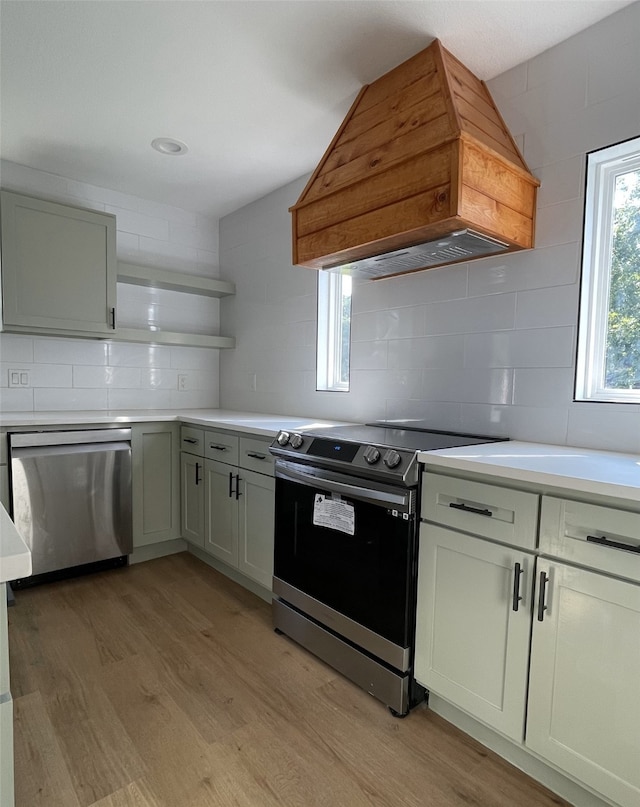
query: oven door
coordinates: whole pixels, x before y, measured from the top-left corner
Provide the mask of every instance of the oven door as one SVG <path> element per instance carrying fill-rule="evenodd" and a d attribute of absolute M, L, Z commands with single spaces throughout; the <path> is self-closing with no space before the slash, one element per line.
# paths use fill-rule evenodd
<path fill-rule="evenodd" d="M 274 593 L 317 621 L 398 669 L 408 670 L 413 629 L 415 528 L 415 508 L 416 490 L 382 484 L 361 478 L 278 460 L 276 465 L 275 549 L 274 554 Z"/>

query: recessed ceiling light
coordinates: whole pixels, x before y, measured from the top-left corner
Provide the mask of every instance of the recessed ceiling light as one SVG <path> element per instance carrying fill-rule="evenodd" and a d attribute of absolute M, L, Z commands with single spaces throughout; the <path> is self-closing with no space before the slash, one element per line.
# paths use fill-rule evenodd
<path fill-rule="evenodd" d="M 157 138 L 152 141 L 151 146 L 157 151 L 163 154 L 174 156 L 185 154 L 188 150 L 187 144 L 172 138 Z"/>

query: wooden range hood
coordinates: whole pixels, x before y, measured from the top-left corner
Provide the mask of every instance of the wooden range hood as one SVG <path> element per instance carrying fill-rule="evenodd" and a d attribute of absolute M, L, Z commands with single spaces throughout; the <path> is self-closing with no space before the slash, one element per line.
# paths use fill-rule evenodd
<path fill-rule="evenodd" d="M 374 279 L 533 247 L 534 225 L 538 181 L 530 172 L 484 84 L 435 40 L 431 45 L 360 91 L 347 116 L 291 212 L 293 232 L 293 263 L 307 267 L 340 271 Z"/>

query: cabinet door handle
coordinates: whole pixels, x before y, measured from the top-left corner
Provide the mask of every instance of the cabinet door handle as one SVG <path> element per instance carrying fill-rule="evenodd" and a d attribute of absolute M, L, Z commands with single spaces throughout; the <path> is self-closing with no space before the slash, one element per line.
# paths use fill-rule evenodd
<path fill-rule="evenodd" d="M 183 442 L 191 444 L 195 444 L 199 441 L 197 439 L 193 438 L 185 438 L 187 437 L 183 438 Z"/>
<path fill-rule="evenodd" d="M 111 307 L 109 313 L 110 317 L 110 325 L 113 330 L 117 329 L 116 328 L 116 311 L 115 307 Z"/>
<path fill-rule="evenodd" d="M 617 541 L 611 540 L 604 536 L 599 537 L 595 536 L 587 535 L 586 540 L 597 544 L 617 549 L 625 550 L 636 553 L 640 553 L 640 545 L 632 545 Z"/>
<path fill-rule="evenodd" d="M 254 452 L 247 452 L 247 456 L 250 457 L 257 459 L 262 460 L 266 459 L 266 455 Z"/>
<path fill-rule="evenodd" d="M 512 603 L 512 610 L 516 613 L 519 609 L 519 604 L 523 599 L 520 593 L 521 578 L 523 571 L 520 563 L 516 562 L 514 566 L 513 592 Z"/>
<path fill-rule="evenodd" d="M 451 502 L 448 507 L 471 513 L 482 515 L 488 517 L 492 517 L 493 514 L 491 510 L 487 509 L 478 508 L 467 505 L 463 503 L 459 503 Z"/>
<path fill-rule="evenodd" d="M 240 490 L 240 485 L 241 479 L 238 473 L 235 477 L 236 478 L 236 482 L 235 497 L 237 501 L 241 495 Z"/>
<path fill-rule="evenodd" d="M 546 596 L 546 589 L 549 579 L 548 575 L 545 572 L 541 572 L 539 582 L 539 593 L 537 615 L 538 621 L 542 622 L 544 619 L 544 612 L 547 610 L 547 606 L 545 602 Z"/>
<path fill-rule="evenodd" d="M 222 445 L 218 444 L 210 444 L 209 447 L 210 448 L 214 450 L 222 451 L 226 451 L 227 450 L 227 446 Z"/>
<path fill-rule="evenodd" d="M 198 485 L 201 480 L 199 473 L 200 469 L 200 465 L 197 461 L 195 464 L 195 484 Z"/>
<path fill-rule="evenodd" d="M 233 495 L 233 472 L 229 471 L 228 490 L 228 496 L 231 498 Z"/>

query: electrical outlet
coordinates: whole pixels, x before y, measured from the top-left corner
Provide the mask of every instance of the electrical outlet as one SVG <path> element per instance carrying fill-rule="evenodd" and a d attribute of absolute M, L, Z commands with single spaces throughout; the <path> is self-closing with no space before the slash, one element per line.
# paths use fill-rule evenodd
<path fill-rule="evenodd" d="M 30 370 L 12 368 L 8 370 L 8 387 L 17 387 L 26 388 L 30 387 Z"/>
<path fill-rule="evenodd" d="M 187 374 L 178 374 L 178 391 L 186 391 L 188 388 L 188 378 Z"/>

